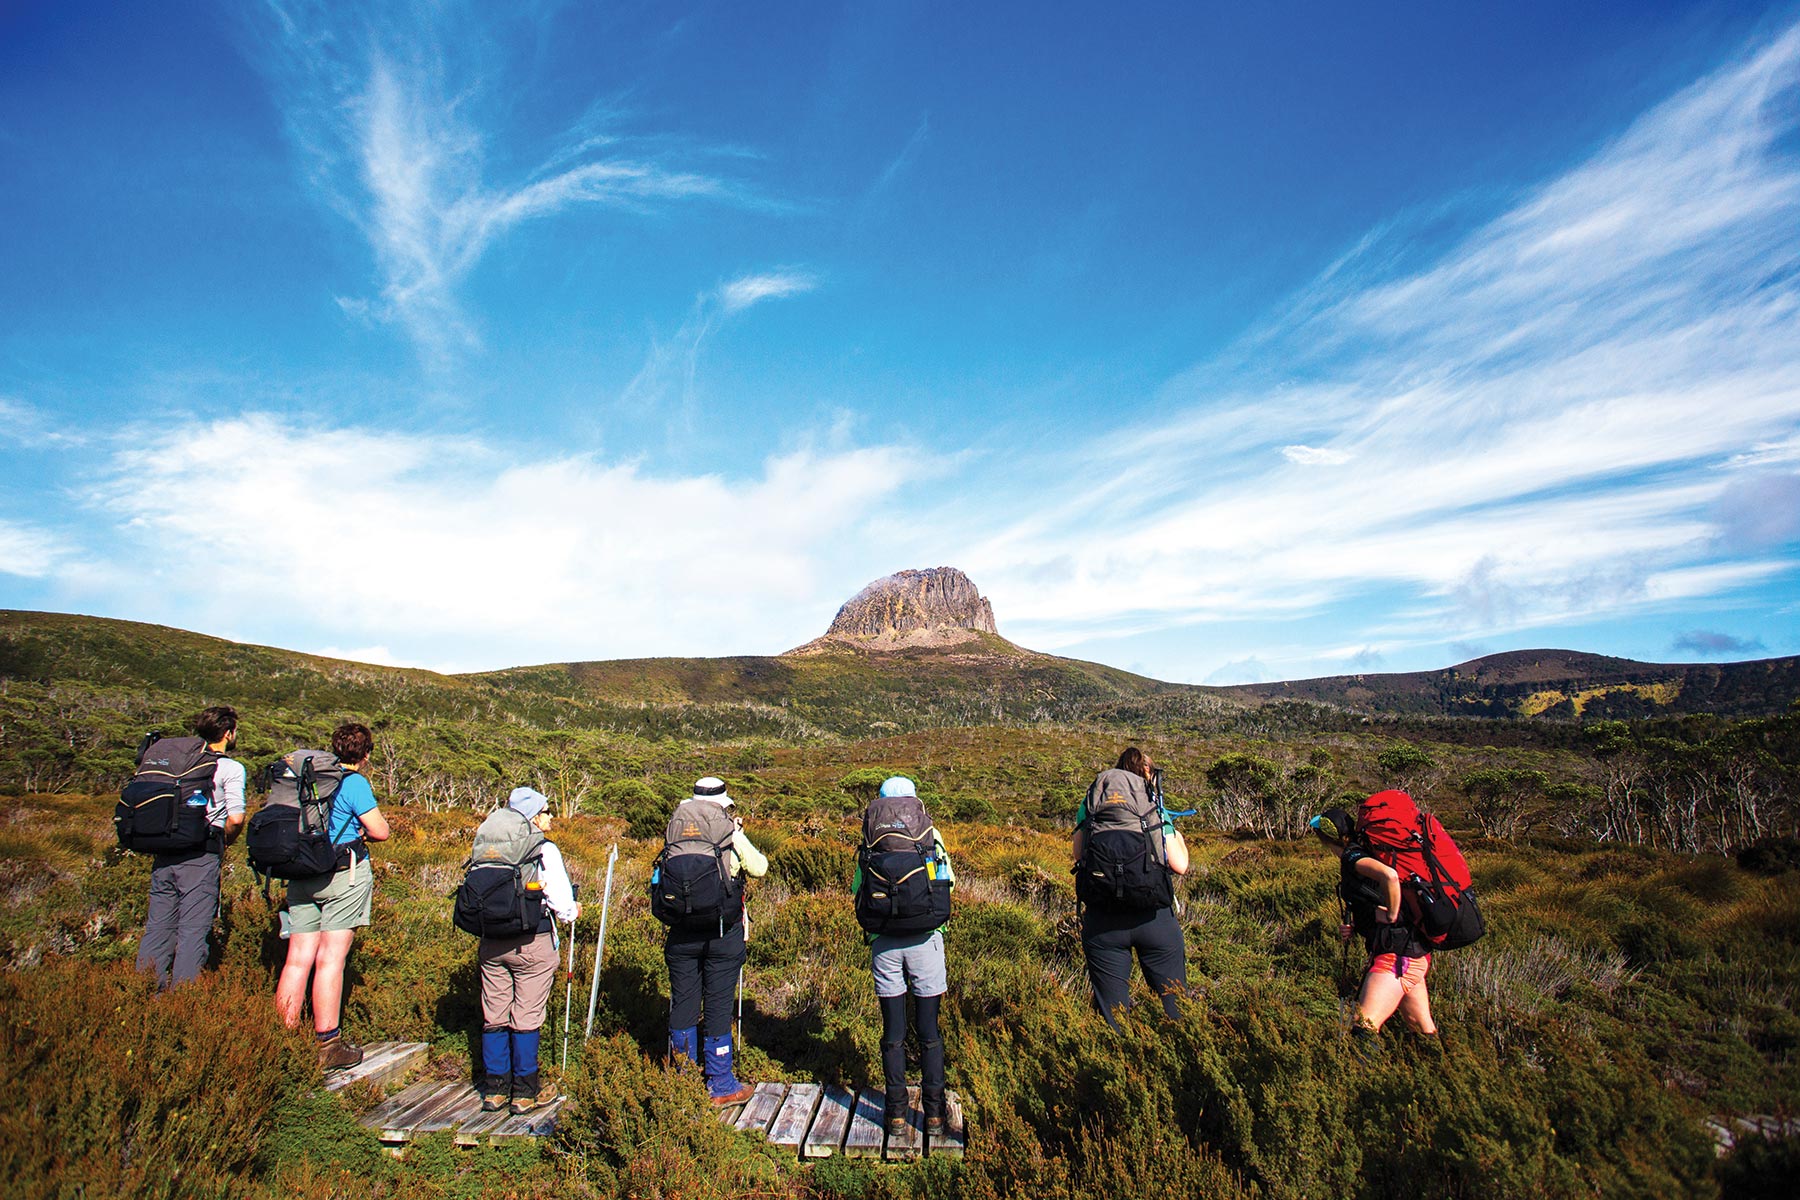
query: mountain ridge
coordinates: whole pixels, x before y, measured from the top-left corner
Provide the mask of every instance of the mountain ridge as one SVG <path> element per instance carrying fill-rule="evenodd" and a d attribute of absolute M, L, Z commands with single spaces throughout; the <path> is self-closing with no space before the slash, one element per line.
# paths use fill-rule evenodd
<path fill-rule="evenodd" d="M 172 627 L 81 615 L 0 610 L 0 679 L 77 680 L 100 686 L 171 688 L 256 699 L 305 692 L 330 697 L 349 708 L 401 692 L 463 707 L 499 695 L 523 705 L 599 703 L 612 707 L 766 706 L 840 735 L 872 728 L 1051 720 L 1093 720 L 1110 723 L 1182 718 L 1183 714 L 1296 700 L 1375 715 L 1596 720 L 1697 712 L 1729 716 L 1771 715 L 1800 700 L 1800 655 L 1725 663 L 1648 663 L 1577 651 L 1546 649 L 1501 652 L 1433 671 L 1360 674 L 1224 687 L 1166 682 L 1102 664 L 1038 653 L 981 630 L 953 645 L 896 646 L 877 654 L 833 641 L 802 655 L 624 659 L 549 663 L 462 674 L 375 665 L 232 641 Z"/>

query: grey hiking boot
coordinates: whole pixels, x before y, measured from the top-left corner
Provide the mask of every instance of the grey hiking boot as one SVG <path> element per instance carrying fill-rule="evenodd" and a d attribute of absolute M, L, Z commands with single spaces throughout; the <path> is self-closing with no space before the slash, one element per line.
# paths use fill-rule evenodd
<path fill-rule="evenodd" d="M 340 1035 L 318 1045 L 319 1062 L 322 1070 L 329 1071 L 344 1069 L 360 1064 L 363 1058 L 362 1046 L 350 1042 Z"/>
<path fill-rule="evenodd" d="M 511 1099 L 512 1079 L 511 1075 L 484 1075 L 481 1093 L 481 1111 L 492 1112 L 508 1107 Z"/>
<path fill-rule="evenodd" d="M 513 1076 L 510 1110 L 513 1114 L 520 1115 L 531 1112 L 546 1106 L 554 1101 L 558 1095 L 557 1086 L 545 1080 L 540 1087 L 540 1072 L 533 1072 L 529 1074 Z"/>

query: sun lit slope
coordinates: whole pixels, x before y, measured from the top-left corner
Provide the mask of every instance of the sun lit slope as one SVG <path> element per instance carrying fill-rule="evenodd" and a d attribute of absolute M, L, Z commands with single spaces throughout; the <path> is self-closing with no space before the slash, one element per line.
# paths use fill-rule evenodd
<path fill-rule="evenodd" d="M 488 687 L 623 703 L 779 706 L 819 727 L 859 733 L 873 727 L 915 728 L 923 725 L 1048 720 L 1108 720 L 1147 703 L 1172 716 L 1187 710 L 1214 709 L 1225 703 L 1221 690 L 1165 683 L 1102 665 L 1031 652 L 992 634 L 980 633 L 954 646 L 871 651 L 829 646 L 803 655 L 635 659 L 523 667 L 466 677 Z"/>
<path fill-rule="evenodd" d="M 724 722 L 716 732 L 804 736 L 810 731 L 850 734 L 951 725 L 1061 720 L 1103 722 L 1141 719 L 1151 712 L 1165 719 L 1220 708 L 1219 691 L 1158 682 L 1097 664 L 1037 654 L 985 633 L 954 647 L 909 649 L 872 654 L 843 648 L 794 657 L 666 658 L 543 665 L 464 675 L 369 665 L 226 640 L 158 625 L 72 615 L 0 611 L 0 678 L 226 698 L 239 705 L 296 706 L 337 713 L 403 710 L 417 717 L 498 712 L 544 726 L 621 728 L 643 724 L 646 715 L 665 709 Z"/>
<path fill-rule="evenodd" d="M 1244 698 L 1308 700 L 1391 714 L 1606 719 L 1631 719 L 1666 714 L 1708 713 L 1729 716 L 1753 716 L 1777 714 L 1800 697 L 1800 656 L 1717 664 L 1658 664 L 1565 650 L 1541 649 L 1494 654 L 1437 671 L 1354 675 L 1244 686 L 1227 690 Z"/>

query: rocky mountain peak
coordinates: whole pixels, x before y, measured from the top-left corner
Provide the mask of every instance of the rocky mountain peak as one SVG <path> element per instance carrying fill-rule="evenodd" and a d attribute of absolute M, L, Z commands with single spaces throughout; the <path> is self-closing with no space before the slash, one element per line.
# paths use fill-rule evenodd
<path fill-rule="evenodd" d="M 841 607 L 821 642 L 849 643 L 875 649 L 950 645 L 971 639 L 977 632 L 997 633 L 992 607 L 965 573 L 951 566 L 920 570 L 904 570 L 870 583 Z"/>

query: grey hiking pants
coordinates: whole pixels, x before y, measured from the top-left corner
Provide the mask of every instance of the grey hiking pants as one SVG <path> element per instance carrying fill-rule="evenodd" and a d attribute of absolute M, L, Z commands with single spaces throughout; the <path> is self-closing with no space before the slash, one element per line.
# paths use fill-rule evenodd
<path fill-rule="evenodd" d="M 150 883 L 148 916 L 137 960 L 138 969 L 154 972 L 161 986 L 175 986 L 197 977 L 209 959 L 208 940 L 219 903 L 221 853 L 206 852 L 175 860 L 155 858 Z"/>
<path fill-rule="evenodd" d="M 1106 913 L 1089 908 L 1084 912 L 1081 932 L 1090 981 L 1097 1005 L 1110 1026 L 1116 1029 L 1115 1011 L 1128 1006 L 1133 950 L 1152 991 L 1160 998 L 1166 1015 L 1172 1018 L 1181 1015 L 1176 998 L 1185 994 L 1187 977 L 1183 931 L 1171 908 L 1163 907 L 1148 913 Z"/>

